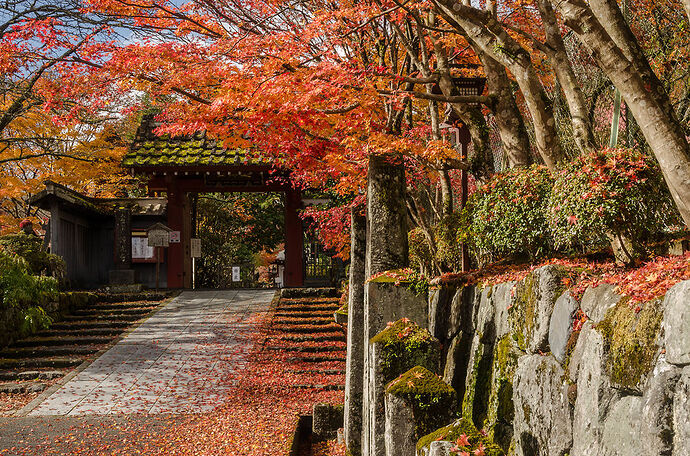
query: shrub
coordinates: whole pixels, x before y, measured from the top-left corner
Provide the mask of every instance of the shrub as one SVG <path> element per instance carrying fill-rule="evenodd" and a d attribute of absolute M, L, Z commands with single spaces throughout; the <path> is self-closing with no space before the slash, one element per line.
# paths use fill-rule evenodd
<path fill-rule="evenodd" d="M 21 307 L 27 307 L 33 305 L 42 305 L 49 301 L 58 299 L 58 284 L 56 279 L 51 277 L 39 276 L 31 275 L 27 262 L 22 258 L 0 249 L 0 304 L 4 307 L 16 306 Z"/>
<path fill-rule="evenodd" d="M 612 238 L 629 241 L 634 251 L 630 255 L 642 253 L 642 243 L 672 225 L 680 223 L 680 219 L 662 175 L 654 159 L 634 150 L 620 149 L 607 149 L 580 156 L 557 174 L 552 194 L 548 204 L 548 223 L 557 248 L 570 248 L 577 247 L 586 250 L 607 245 Z"/>
<path fill-rule="evenodd" d="M 470 221 L 468 232 L 459 232 L 459 238 L 469 240 L 474 246 L 478 256 L 495 258 L 513 255 L 526 255 L 532 258 L 543 256 L 551 251 L 552 245 L 547 223 L 546 207 L 553 182 L 551 175 L 545 167 L 535 165 L 527 168 L 513 169 L 506 173 L 496 175 L 472 195 L 465 210 Z"/>
<path fill-rule="evenodd" d="M 26 261 L 30 272 L 35 275 L 45 274 L 61 279 L 65 273 L 65 264 L 61 257 L 48 253 L 43 250 L 43 242 L 41 238 L 37 236 L 21 232 L 16 234 L 7 235 L 0 237 L 0 247 L 11 254 L 17 255 Z"/>

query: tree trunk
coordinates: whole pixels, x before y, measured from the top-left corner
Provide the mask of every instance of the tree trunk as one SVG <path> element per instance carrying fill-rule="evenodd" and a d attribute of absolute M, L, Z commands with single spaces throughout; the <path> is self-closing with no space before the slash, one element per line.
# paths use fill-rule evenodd
<path fill-rule="evenodd" d="M 452 0 L 432 0 L 449 24 L 468 37 L 481 51 L 494 59 L 512 72 L 522 92 L 531 115 L 536 137 L 536 145 L 540 155 L 549 169 L 554 170 L 565 158 L 559 143 L 551 104 L 537 75 L 528 52 L 508 34 L 490 13 L 460 4 Z"/>
<path fill-rule="evenodd" d="M 482 63 L 487 80 L 488 89 L 490 94 L 494 95 L 497 101 L 493 111 L 496 121 L 498 131 L 501 138 L 503 150 L 507 157 L 509 168 L 528 166 L 532 163 L 529 140 L 522 115 L 519 110 L 505 68 L 499 63 L 479 50 L 475 49 Z"/>
<path fill-rule="evenodd" d="M 690 227 L 690 150 L 681 125 L 662 84 L 651 70 L 644 56 L 635 50 L 636 44 L 628 43 L 627 47 L 633 61 L 628 60 L 624 52 L 615 43 L 607 29 L 616 30 L 615 35 L 628 37 L 631 33 L 621 14 L 605 16 L 614 20 L 605 27 L 601 24 L 592 11 L 583 0 L 561 0 L 558 5 L 565 22 L 579 37 L 589 49 L 592 55 L 614 84 L 620 91 L 658 161 L 671 193 L 686 224 Z"/>
<path fill-rule="evenodd" d="M 574 139 L 579 149 L 585 154 L 597 148 L 589 118 L 585 99 L 569 60 L 567 54 L 555 13 L 549 0 L 538 0 L 538 6 L 544 26 L 546 37 L 546 43 L 549 50 L 548 54 L 558 81 L 563 89 L 572 120 L 573 132 Z"/>

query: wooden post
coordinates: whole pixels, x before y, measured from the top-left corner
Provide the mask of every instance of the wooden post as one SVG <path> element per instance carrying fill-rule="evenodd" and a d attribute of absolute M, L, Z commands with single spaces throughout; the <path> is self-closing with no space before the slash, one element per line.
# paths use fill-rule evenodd
<path fill-rule="evenodd" d="M 303 244 L 304 237 L 302 221 L 297 212 L 301 207 L 301 195 L 299 190 L 290 189 L 285 192 L 285 266 L 284 287 L 300 287 L 304 285 Z"/>
<path fill-rule="evenodd" d="M 154 291 L 158 292 L 159 288 L 160 266 L 160 258 L 162 250 L 161 251 L 162 247 L 155 247 L 156 251 L 156 278 L 155 282 L 156 284 L 155 286 L 156 290 Z"/>

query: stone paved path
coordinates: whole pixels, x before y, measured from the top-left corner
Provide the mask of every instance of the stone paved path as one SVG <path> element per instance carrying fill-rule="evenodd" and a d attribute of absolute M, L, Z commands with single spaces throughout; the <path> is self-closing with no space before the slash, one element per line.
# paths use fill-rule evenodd
<path fill-rule="evenodd" d="M 246 320 L 254 313 L 267 310 L 274 293 L 272 290 L 214 290 L 206 291 L 184 292 L 128 335 L 31 411 L 29 415 L 72 415 L 146 413 L 151 414 L 174 413 L 196 413 L 210 410 L 222 400 L 227 386 L 223 386 L 221 379 L 242 365 L 248 347 L 238 337 L 240 332 L 251 328 L 252 323 Z"/>

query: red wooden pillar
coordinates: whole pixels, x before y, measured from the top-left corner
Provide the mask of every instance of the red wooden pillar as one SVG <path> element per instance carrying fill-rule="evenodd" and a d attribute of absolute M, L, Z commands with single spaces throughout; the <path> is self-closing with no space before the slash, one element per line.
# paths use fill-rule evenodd
<path fill-rule="evenodd" d="M 304 283 L 303 244 L 303 228 L 302 221 L 297 212 L 302 206 L 301 194 L 299 190 L 290 189 L 286 191 L 285 208 L 285 287 L 302 287 Z"/>
<path fill-rule="evenodd" d="M 179 184 L 173 179 L 168 183 L 167 192 L 167 212 L 168 226 L 174 231 L 178 231 L 182 232 L 184 227 L 184 213 L 185 209 L 184 200 L 184 194 L 179 189 Z M 184 288 L 184 251 L 182 243 L 171 243 L 167 249 L 167 288 Z"/>

